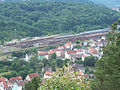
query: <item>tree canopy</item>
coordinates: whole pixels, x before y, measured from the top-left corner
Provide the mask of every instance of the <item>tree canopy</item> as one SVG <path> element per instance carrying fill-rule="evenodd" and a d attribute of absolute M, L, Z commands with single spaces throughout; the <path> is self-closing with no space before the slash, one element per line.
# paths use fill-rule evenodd
<path fill-rule="evenodd" d="M 109 33 L 108 38 L 107 44 L 103 49 L 103 55 L 101 59 L 97 61 L 96 68 L 95 77 L 96 75 L 96 88 L 100 90 L 119 90 L 120 88 L 120 81 L 119 83 L 120 79 L 120 32 L 116 32 L 117 26 L 120 21 L 120 18 L 118 21 L 114 23 L 111 27 L 112 27 L 113 31 Z"/>
<path fill-rule="evenodd" d="M 34 1 L 32 2 L 6 2 L 0 3 L 0 40 L 2 41 L 6 40 L 10 40 L 14 38 L 32 37 L 35 36 L 50 35 L 60 33 L 78 33 L 83 31 L 90 30 L 98 29 L 107 27 L 107 26 L 112 24 L 113 22 L 117 20 L 120 15 L 119 13 L 103 6 L 99 6 L 92 4 L 79 3 L 71 2 L 42 2 Z"/>

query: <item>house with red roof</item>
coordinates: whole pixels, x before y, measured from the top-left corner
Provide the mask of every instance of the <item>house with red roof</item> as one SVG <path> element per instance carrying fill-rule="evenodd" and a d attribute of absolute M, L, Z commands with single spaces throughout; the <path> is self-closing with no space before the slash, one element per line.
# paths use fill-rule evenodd
<path fill-rule="evenodd" d="M 22 78 L 23 77 L 20 76 L 16 77 L 11 77 L 9 80 L 9 84 L 10 84 L 8 88 L 10 88 L 8 89 L 12 88 L 12 90 L 22 90 L 22 86 L 23 87 L 25 83 Z M 22 83 L 22 84 L 21 85 L 21 83 Z"/>
<path fill-rule="evenodd" d="M 50 55 L 55 53 L 56 52 L 51 50 L 47 52 L 49 53 L 48 54 Z"/>
<path fill-rule="evenodd" d="M 52 49 L 49 51 L 49 55 L 50 54 L 56 53 L 57 57 L 61 57 L 62 55 L 62 50 L 58 49 Z"/>
<path fill-rule="evenodd" d="M 35 77 L 39 77 L 38 73 L 34 73 L 32 74 L 28 74 L 26 78 L 25 79 L 26 81 L 30 81 Z"/>
<path fill-rule="evenodd" d="M 90 41 L 89 40 L 85 40 L 83 43 L 84 46 L 88 45 L 88 44 Z"/>
<path fill-rule="evenodd" d="M 82 61 L 85 61 L 85 58 L 91 56 L 88 54 L 83 54 L 82 57 Z"/>
<path fill-rule="evenodd" d="M 8 80 L 19 81 L 23 81 L 22 77 L 20 76 L 16 77 L 12 77 Z"/>
<path fill-rule="evenodd" d="M 91 47 L 87 47 L 87 49 L 94 49 Z"/>
<path fill-rule="evenodd" d="M 77 53 L 75 54 L 83 54 L 83 49 L 77 49 L 76 51 Z"/>
<path fill-rule="evenodd" d="M 75 50 L 71 51 L 73 50 L 68 50 L 70 51 L 66 51 L 65 54 L 65 58 L 70 59 L 71 61 L 71 56 L 72 54 L 76 54 L 78 52 Z"/>
<path fill-rule="evenodd" d="M 45 59 L 49 59 L 49 55 L 48 52 L 44 51 L 38 51 L 38 59 L 43 60 L 41 59 L 47 58 Z"/>
<path fill-rule="evenodd" d="M 89 49 L 88 53 L 93 56 L 98 57 L 99 57 L 99 51 L 94 48 L 93 49 Z"/>
<path fill-rule="evenodd" d="M 72 50 L 74 45 L 73 44 L 72 42 L 69 42 L 64 45 L 66 47 L 64 48 L 68 48 Z"/>
<path fill-rule="evenodd" d="M 95 47 L 96 45 L 96 43 L 95 42 L 91 42 L 89 45 L 92 47 Z"/>
<path fill-rule="evenodd" d="M 8 84 L 8 79 L 4 77 L 0 77 L 0 90 L 4 90 L 8 87 L 7 82 Z"/>
<path fill-rule="evenodd" d="M 65 49 L 65 46 L 58 46 L 58 49 L 62 50 Z"/>
<path fill-rule="evenodd" d="M 51 78 L 52 72 L 45 72 L 44 75 L 44 79 L 46 79 Z"/>
<path fill-rule="evenodd" d="M 97 50 L 95 49 L 90 49 L 89 52 L 91 55 L 98 54 Z"/>

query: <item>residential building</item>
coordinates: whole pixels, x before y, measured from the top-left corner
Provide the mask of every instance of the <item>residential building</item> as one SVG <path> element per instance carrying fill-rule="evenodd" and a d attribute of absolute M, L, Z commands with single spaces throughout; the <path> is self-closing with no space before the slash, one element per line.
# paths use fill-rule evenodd
<path fill-rule="evenodd" d="M 45 58 L 45 59 L 49 59 L 49 57 L 48 52 L 44 51 L 38 51 L 38 58 L 41 60 Z"/>
<path fill-rule="evenodd" d="M 65 53 L 65 58 L 70 59 L 71 61 L 71 56 L 69 55 L 74 54 L 76 54 L 76 51 L 74 49 L 73 51 L 71 50 L 67 51 Z"/>
<path fill-rule="evenodd" d="M 7 87 L 8 79 L 4 77 L 0 77 L 0 90 L 5 90 L 8 86 Z"/>
<path fill-rule="evenodd" d="M 27 81 L 31 81 L 34 77 L 38 77 L 39 76 L 38 73 L 34 73 L 32 74 L 28 74 L 26 78 L 24 79 Z"/>
<path fill-rule="evenodd" d="M 46 79 L 51 78 L 52 72 L 45 72 L 44 75 L 44 79 Z"/>
<path fill-rule="evenodd" d="M 72 50 L 74 45 L 73 44 L 72 42 L 69 42 L 64 45 L 66 47 L 64 48 L 68 48 Z"/>

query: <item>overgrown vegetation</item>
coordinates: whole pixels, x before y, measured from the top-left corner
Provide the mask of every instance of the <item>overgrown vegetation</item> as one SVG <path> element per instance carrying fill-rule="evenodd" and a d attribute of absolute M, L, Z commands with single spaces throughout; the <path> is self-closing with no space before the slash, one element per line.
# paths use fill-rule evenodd
<path fill-rule="evenodd" d="M 51 78 L 47 79 L 45 83 L 41 84 L 38 90 L 91 90 L 90 85 L 89 81 L 90 83 L 90 81 L 85 78 L 80 78 L 80 79 L 75 77 L 79 76 L 78 75 L 77 72 L 70 72 L 70 70 L 71 66 L 65 67 L 64 65 L 63 68 L 57 69 L 57 71 L 51 75 Z"/>
<path fill-rule="evenodd" d="M 44 60 L 39 60 L 37 56 L 36 55 L 29 60 L 29 62 L 26 61 L 22 59 L 17 58 L 19 59 L 15 59 L 12 61 L 0 61 L 0 71 L 1 75 L 0 76 L 8 78 L 8 79 L 12 77 L 21 76 L 23 77 L 24 80 L 28 74 L 33 73 L 37 73 L 41 74 L 45 72 L 41 70 L 43 69 L 42 68 L 46 67 L 50 67 L 52 71 L 56 71 L 56 68 L 60 68 L 64 66 L 65 64 L 66 66 L 69 61 L 70 63 L 70 60 L 68 59 L 63 60 L 61 59 L 56 59 L 56 57 L 55 54 L 51 55 L 51 60 L 43 59 Z"/>

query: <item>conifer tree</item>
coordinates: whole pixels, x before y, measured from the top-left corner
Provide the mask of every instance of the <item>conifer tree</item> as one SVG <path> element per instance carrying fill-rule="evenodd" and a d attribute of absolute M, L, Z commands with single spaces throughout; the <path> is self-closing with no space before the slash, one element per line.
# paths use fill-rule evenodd
<path fill-rule="evenodd" d="M 116 32 L 118 24 L 120 21 L 120 19 L 112 25 L 111 24 L 112 30 L 112 32 L 110 32 L 107 38 L 107 44 L 104 48 L 103 46 L 103 55 L 101 59 L 97 61 L 96 68 L 95 77 L 96 75 L 96 86 L 97 90 L 120 90 L 120 32 L 118 31 Z"/>

